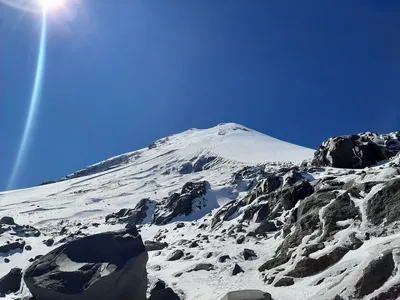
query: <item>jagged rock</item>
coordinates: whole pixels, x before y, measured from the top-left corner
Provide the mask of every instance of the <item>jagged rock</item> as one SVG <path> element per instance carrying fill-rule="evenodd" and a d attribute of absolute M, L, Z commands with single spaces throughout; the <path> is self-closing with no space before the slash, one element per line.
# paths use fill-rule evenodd
<path fill-rule="evenodd" d="M 252 258 L 257 258 L 257 257 L 256 253 L 253 250 L 246 248 L 241 252 L 241 254 L 245 260 L 254 259 Z"/>
<path fill-rule="evenodd" d="M 65 225 L 64 228 L 63 226 L 59 233 L 59 235 L 65 235 L 68 231 L 68 229 L 66 227 Z"/>
<path fill-rule="evenodd" d="M 329 253 L 322 256 L 316 259 L 310 258 L 308 257 L 304 258 L 298 262 L 293 270 L 290 271 L 285 275 L 298 278 L 301 277 L 305 277 L 313 275 L 326 269 L 340 260 L 349 250 L 349 249 L 340 246 L 335 248 Z"/>
<path fill-rule="evenodd" d="M 265 235 L 271 232 L 277 231 L 278 229 L 274 222 L 270 221 L 264 221 L 260 223 L 260 225 L 256 228 L 254 229 L 254 233 L 257 235 Z"/>
<path fill-rule="evenodd" d="M 62 245 L 35 261 L 24 273 L 24 281 L 34 297 L 41 300 L 51 300 L 58 299 L 67 300 L 94 299 L 115 300 L 145 300 L 147 287 L 146 263 L 148 256 L 142 241 L 135 227 L 124 231 L 102 233 L 84 237 Z"/>
<path fill-rule="evenodd" d="M 281 250 L 278 255 L 277 255 L 273 258 L 267 261 L 257 269 L 261 272 L 262 272 L 266 270 L 269 270 L 276 267 L 288 262 L 290 258 L 293 251 L 286 251 L 288 250 L 283 251 Z"/>
<path fill-rule="evenodd" d="M 167 257 L 167 261 L 174 261 L 178 260 L 184 256 L 184 252 L 181 250 L 178 249 L 174 251 Z"/>
<path fill-rule="evenodd" d="M 20 287 L 22 276 L 22 270 L 18 268 L 12 268 L 7 274 L 0 279 L 0 295 L 2 294 L 6 294 L 18 291 Z"/>
<path fill-rule="evenodd" d="M 179 167 L 178 172 L 183 175 L 185 174 L 189 174 L 193 172 L 193 167 L 192 163 L 188 162 L 187 162 L 185 163 L 184 163 Z"/>
<path fill-rule="evenodd" d="M 199 271 L 203 270 L 208 271 L 214 270 L 215 269 L 214 265 L 213 265 L 209 263 L 200 263 L 196 265 L 188 270 L 188 272 Z"/>
<path fill-rule="evenodd" d="M 197 241 L 194 241 L 189 244 L 189 248 L 194 248 L 199 246 L 199 245 Z"/>
<path fill-rule="evenodd" d="M 209 252 L 205 254 L 204 257 L 207 258 L 211 258 L 213 255 L 213 253 L 211 252 Z"/>
<path fill-rule="evenodd" d="M 238 291 L 233 291 L 228 293 L 222 298 L 219 300 L 273 300 L 271 294 L 264 292 L 260 290 L 240 290 Z"/>
<path fill-rule="evenodd" d="M 232 270 L 232 276 L 234 276 L 240 273 L 244 273 L 244 271 L 236 262 Z"/>
<path fill-rule="evenodd" d="M 318 243 L 316 244 L 308 245 L 303 248 L 304 252 L 303 251 L 304 256 L 309 256 L 310 254 L 325 248 L 325 245 L 322 243 Z"/>
<path fill-rule="evenodd" d="M 274 285 L 276 287 L 289 286 L 294 284 L 294 282 L 293 278 L 289 277 L 283 277 L 279 279 Z"/>
<path fill-rule="evenodd" d="M 325 221 L 324 228 L 324 234 L 326 237 L 334 235 L 338 231 L 342 228 L 337 225 L 337 222 L 340 221 L 352 219 L 361 219 L 361 215 L 358 207 L 356 207 L 354 203 L 347 192 L 338 197 L 326 207 L 322 216 Z"/>
<path fill-rule="evenodd" d="M 0 253 L 8 253 L 9 251 L 16 250 L 23 250 L 25 245 L 25 243 L 24 241 L 20 242 L 16 241 L 17 242 L 13 242 L 0 246 Z"/>
<path fill-rule="evenodd" d="M 374 297 L 370 298 L 370 300 L 398 300 L 400 296 L 400 284 L 397 284 L 392 286 L 385 291 Z"/>
<path fill-rule="evenodd" d="M 0 219 L 0 224 L 11 225 L 16 225 L 16 224 L 13 218 L 8 216 L 5 216 Z"/>
<path fill-rule="evenodd" d="M 389 158 L 395 155 L 400 149 L 400 138 L 399 134 L 387 135 L 380 135 L 367 133 L 358 135 L 335 137 L 323 142 L 318 151 L 315 152 L 312 164 L 316 166 L 330 166 L 340 168 L 363 168 L 371 166 L 381 161 Z"/>
<path fill-rule="evenodd" d="M 381 190 L 376 193 L 369 199 L 366 212 L 368 220 L 373 224 L 378 225 L 382 223 L 384 219 L 386 220 L 385 224 L 387 224 L 400 220 L 400 215 L 398 212 L 400 209 L 400 179 L 396 179 L 387 182 Z"/>
<path fill-rule="evenodd" d="M 363 242 L 359 239 L 356 236 L 356 232 L 352 232 L 349 236 L 349 240 L 346 244 L 346 247 L 352 250 L 355 250 L 359 248 L 363 245 Z"/>
<path fill-rule="evenodd" d="M 191 214 L 193 211 L 200 210 L 207 205 L 207 200 L 203 197 L 206 193 L 209 186 L 209 183 L 205 181 L 194 183 L 196 182 L 189 182 L 184 185 L 180 194 L 176 193 L 172 194 L 168 199 L 164 205 L 158 205 L 155 211 L 153 221 L 156 225 L 161 225 L 165 224 L 169 222 L 173 219 L 178 216 Z"/>
<path fill-rule="evenodd" d="M 193 166 L 193 172 L 200 172 L 200 171 L 209 169 L 212 162 L 218 157 L 212 156 L 200 156 L 196 161 Z"/>
<path fill-rule="evenodd" d="M 315 191 L 308 181 L 300 181 L 282 191 L 280 196 L 280 200 L 284 208 L 284 209 L 289 210 L 294 207 L 299 200 L 302 200 L 310 195 Z"/>
<path fill-rule="evenodd" d="M 169 246 L 168 245 L 166 242 L 150 241 L 146 241 L 144 242 L 145 246 L 147 252 L 152 251 L 161 250 Z"/>
<path fill-rule="evenodd" d="M 358 281 L 355 286 L 356 290 L 355 297 L 361 298 L 371 293 L 375 290 L 381 287 L 388 279 L 391 276 L 395 266 L 392 253 L 391 251 L 384 252 L 386 253 L 381 254 L 379 258 L 372 260 L 364 270 L 362 276 Z"/>
<path fill-rule="evenodd" d="M 105 222 L 110 224 L 123 223 L 128 223 L 127 227 L 134 225 L 142 224 L 148 216 L 149 211 L 153 210 L 156 204 L 156 201 L 145 198 L 140 200 L 137 204 L 134 209 L 130 209 L 124 208 L 115 213 L 108 214 L 105 218 Z"/>
<path fill-rule="evenodd" d="M 224 263 L 227 259 L 231 259 L 229 255 L 223 255 L 219 257 L 218 260 L 219 262 Z"/>

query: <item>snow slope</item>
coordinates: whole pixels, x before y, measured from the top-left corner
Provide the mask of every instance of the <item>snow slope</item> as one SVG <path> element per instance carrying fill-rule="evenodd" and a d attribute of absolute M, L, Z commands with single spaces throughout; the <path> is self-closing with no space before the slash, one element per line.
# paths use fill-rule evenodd
<path fill-rule="evenodd" d="M 159 202 L 172 194 L 180 191 L 185 183 L 206 180 L 211 187 L 206 195 L 207 206 L 191 215 L 178 217 L 167 225 L 157 226 L 146 222 L 141 229 L 143 240 L 152 240 L 161 233 L 165 233 L 165 240 L 170 246 L 159 253 L 150 252 L 148 265 L 149 281 L 153 282 L 158 278 L 162 279 L 175 290 L 181 293 L 186 300 L 198 299 L 211 300 L 220 298 L 228 291 L 250 288 L 265 290 L 272 294 L 275 300 L 304 299 L 329 299 L 321 296 L 329 291 L 329 280 L 321 285 L 314 285 L 320 279 L 317 275 L 296 281 L 295 285 L 288 287 L 275 287 L 265 283 L 262 275 L 257 269 L 266 259 L 271 258 L 282 240 L 273 233 L 262 239 L 249 239 L 243 244 L 238 244 L 235 238 L 225 236 L 223 231 L 238 223 L 240 212 L 227 221 L 216 231 L 199 229 L 199 225 L 209 222 L 221 206 L 245 197 L 251 191 L 233 182 L 233 174 L 247 166 L 258 166 L 266 173 L 272 173 L 285 168 L 289 168 L 305 160 L 312 158 L 314 150 L 284 142 L 236 124 L 228 123 L 204 130 L 194 129 L 156 141 L 146 148 L 121 155 L 88 167 L 68 176 L 61 181 L 53 184 L 14 191 L 0 193 L 0 216 L 12 216 L 17 224 L 34 226 L 42 233 L 40 237 L 24 237 L 25 243 L 32 246 L 32 251 L 15 251 L 0 255 L 8 258 L 10 263 L 0 262 L 0 278 L 13 267 L 27 268 L 30 259 L 40 254 L 44 254 L 61 244 L 72 233 L 78 236 L 123 228 L 125 224 L 110 224 L 105 222 L 105 216 L 124 208 L 133 208 L 142 199 L 146 198 Z M 340 264 L 347 265 L 362 263 L 362 259 L 369 255 L 373 256 L 382 249 L 381 243 L 388 242 L 388 237 L 366 243 Z M 327 176 L 340 176 L 345 181 L 355 180 L 355 175 L 347 170 L 328 168 L 303 176 L 313 182 Z M 214 271 L 185 272 L 198 261 L 212 263 L 219 267 Z M 172 250 L 184 248 L 190 258 L 171 262 L 165 259 Z M 385 180 L 399 175 L 388 168 L 378 175 L 368 174 L 370 180 Z M 240 253 L 245 248 L 250 248 L 257 253 L 257 259 L 245 261 Z M 0 245 L 19 239 L 6 231 L 0 237 Z M 182 240 L 200 239 L 198 248 L 189 248 L 182 246 Z M 245 272 L 232 277 L 230 273 L 234 262 L 239 263 Z M 220 254 L 228 254 L 232 258 L 225 263 L 217 262 Z M 41 241 L 54 237 L 55 243 L 50 248 Z M 176 222 L 184 222 L 184 227 L 176 230 Z M 22 295 L 28 295 L 27 287 L 21 286 Z M 391 236 L 394 243 L 398 244 L 398 236 Z M 332 276 L 341 266 L 340 265 L 331 270 Z M 14 299 L 14 295 L 8 295 L 5 299 Z M 212 251 L 210 258 L 204 256 Z M 182 271 L 182 276 L 174 277 Z"/>

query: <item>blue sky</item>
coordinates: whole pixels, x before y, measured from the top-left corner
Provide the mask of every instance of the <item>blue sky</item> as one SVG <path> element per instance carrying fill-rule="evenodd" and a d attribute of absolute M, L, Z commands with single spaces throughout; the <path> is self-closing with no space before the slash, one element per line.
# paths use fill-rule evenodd
<path fill-rule="evenodd" d="M 69 10 L 49 15 L 45 74 L 41 102 L 30 139 L 30 143 L 15 188 L 28 187 L 49 179 L 56 179 L 98 161 L 146 146 L 156 139 L 194 127 L 207 128 L 222 122 L 236 122 L 283 140 L 314 148 L 330 136 L 368 131 L 388 132 L 400 129 L 400 1 L 336 0 L 281 1 L 187 0 L 81 0 L 79 4 L 71 3 Z M 36 63 L 41 21 L 39 16 L 0 5 L 0 190 L 4 190 L 12 170 L 27 115 Z"/>

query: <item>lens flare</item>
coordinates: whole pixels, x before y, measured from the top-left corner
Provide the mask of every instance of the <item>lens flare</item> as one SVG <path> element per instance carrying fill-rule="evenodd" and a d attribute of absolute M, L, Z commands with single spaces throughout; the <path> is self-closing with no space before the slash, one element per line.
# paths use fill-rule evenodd
<path fill-rule="evenodd" d="M 21 167 L 21 165 L 25 157 L 29 143 L 30 133 L 33 127 L 34 123 L 35 116 L 39 105 L 44 74 L 44 70 L 46 51 L 47 22 L 47 20 L 45 9 L 42 13 L 42 17 L 40 39 L 37 63 L 33 88 L 30 103 L 27 120 L 24 129 L 21 141 L 13 169 L 7 186 L 7 190 L 11 189 L 13 188 Z"/>

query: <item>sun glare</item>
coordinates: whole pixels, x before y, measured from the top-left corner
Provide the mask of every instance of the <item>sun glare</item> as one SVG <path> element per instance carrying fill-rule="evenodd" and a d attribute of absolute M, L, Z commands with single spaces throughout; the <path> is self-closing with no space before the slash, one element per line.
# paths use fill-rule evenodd
<path fill-rule="evenodd" d="M 48 12 L 49 11 L 53 11 L 61 8 L 65 5 L 65 1 L 67 0 L 37 0 L 42 9 Z"/>

